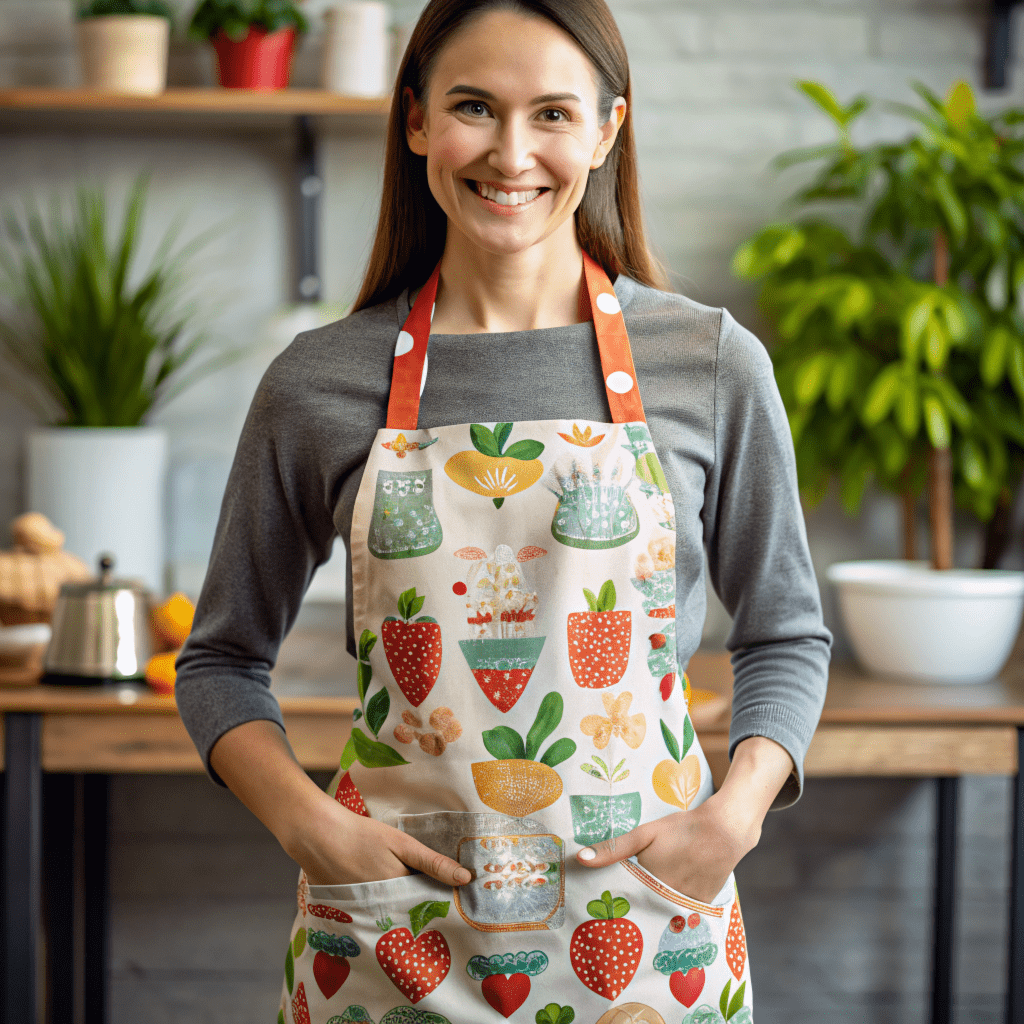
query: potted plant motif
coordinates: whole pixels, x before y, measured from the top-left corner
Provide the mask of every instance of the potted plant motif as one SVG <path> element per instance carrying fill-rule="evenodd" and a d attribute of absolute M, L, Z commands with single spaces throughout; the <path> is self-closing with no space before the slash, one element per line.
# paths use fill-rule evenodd
<path fill-rule="evenodd" d="M 292 0 L 201 0 L 193 12 L 188 28 L 189 37 L 209 40 L 216 53 L 219 83 L 222 87 L 273 90 L 285 88 L 289 85 L 292 61 L 297 35 L 309 31 L 309 21 Z"/>
<path fill-rule="evenodd" d="M 210 338 L 195 326 L 195 310 L 179 305 L 186 259 L 209 241 L 219 225 L 207 229 L 173 255 L 168 255 L 182 222 L 168 230 L 146 275 L 137 283 L 128 282 L 138 247 L 147 180 L 145 174 L 136 180 L 127 200 L 119 245 L 108 248 L 106 202 L 101 189 L 79 187 L 73 222 L 66 224 L 59 197 L 53 196 L 48 223 L 36 209 L 3 211 L 4 225 L 10 244 L 0 247 L 0 288 L 12 301 L 12 314 L 0 318 L 0 356 L 5 364 L 0 382 L 47 425 L 32 429 L 27 436 L 27 500 L 30 508 L 47 516 L 66 533 L 66 548 L 93 565 L 101 550 L 117 554 L 119 575 L 137 577 L 157 593 L 164 590 L 164 482 L 167 442 L 165 429 L 145 422 L 155 411 L 203 376 L 230 363 L 245 350 L 225 350 L 199 362 L 200 349 Z"/>
<path fill-rule="evenodd" d="M 801 491 L 813 508 L 824 496 L 832 476 L 839 476 L 841 502 L 850 515 L 857 512 L 869 479 L 900 498 L 903 506 L 905 560 L 837 563 L 828 569 L 856 657 L 869 672 L 953 684 L 992 679 L 1010 654 L 1024 612 L 1024 574 L 994 568 L 1005 542 L 1010 507 L 1024 470 L 1024 327 L 1019 290 L 1024 281 L 1023 111 L 1012 109 L 986 119 L 978 113 L 970 86 L 959 81 L 943 100 L 916 83 L 926 109 L 891 103 L 886 106 L 920 123 L 920 131 L 900 142 L 856 148 L 849 127 L 870 105 L 862 95 L 845 107 L 820 83 L 802 82 L 799 87 L 834 121 L 840 139 L 833 145 L 781 154 L 778 167 L 814 158 L 827 160 L 814 181 L 792 200 L 802 207 L 823 201 L 856 202 L 865 213 L 860 238 L 818 216 L 768 225 L 738 249 L 732 267 L 740 277 L 762 281 L 760 301 L 780 337 L 771 354 L 793 435 Z M 988 525 L 982 569 L 953 569 L 953 500 Z M 931 564 L 916 559 L 915 502 L 926 489 L 931 537 Z"/>
<path fill-rule="evenodd" d="M 161 93 L 166 88 L 169 36 L 174 23 L 171 10 L 163 0 L 87 0 L 78 5 L 75 13 L 77 42 L 83 86 L 87 89 L 136 94 L 153 95 Z"/>

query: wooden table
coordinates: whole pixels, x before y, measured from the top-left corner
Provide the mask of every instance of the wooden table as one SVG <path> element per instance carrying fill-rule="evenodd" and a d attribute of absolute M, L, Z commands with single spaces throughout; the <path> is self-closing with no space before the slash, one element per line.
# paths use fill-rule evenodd
<path fill-rule="evenodd" d="M 74 1020 L 71 962 L 74 786 L 79 785 L 85 881 L 85 1024 L 106 1024 L 109 921 L 107 902 L 107 789 L 111 773 L 201 773 L 202 765 L 171 700 L 153 695 L 143 687 L 71 689 L 40 686 L 0 691 L 0 711 L 5 717 L 4 928 L 4 1020 L 34 1024 L 39 987 L 25 981 L 39 976 L 37 937 L 45 911 L 51 1020 Z M 957 799 L 959 775 L 972 774 L 1016 775 L 1024 750 L 1024 632 L 1009 663 L 995 683 L 961 688 L 900 684 L 865 677 L 849 664 L 831 665 L 827 704 L 804 765 L 807 777 L 917 776 L 937 778 L 936 880 L 932 1023 L 949 1024 L 952 1014 Z M 354 668 L 337 633 L 297 628 L 286 639 L 272 677 L 293 749 L 306 770 L 334 770 L 356 706 Z M 1024 811 L 1019 777 L 1014 790 L 1012 893 L 1007 1022 L 1024 1024 L 1024 858 Z M 695 723 L 717 786 L 728 768 L 729 709 L 704 722 L 695 710 Z M 695 686 L 730 694 L 732 677 L 728 652 L 699 652 L 687 668 Z M 42 908 L 43 872 L 50 898 Z"/>

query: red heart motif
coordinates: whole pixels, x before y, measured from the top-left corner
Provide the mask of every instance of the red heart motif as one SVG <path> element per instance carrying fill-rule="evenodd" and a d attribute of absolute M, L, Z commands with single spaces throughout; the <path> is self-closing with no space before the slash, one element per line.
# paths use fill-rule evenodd
<path fill-rule="evenodd" d="M 342 986 L 350 973 L 350 964 L 345 957 L 329 954 L 321 950 L 316 953 L 313 965 L 313 974 L 319 988 L 326 999 L 330 999 Z"/>
<path fill-rule="evenodd" d="M 434 990 L 445 978 L 451 966 L 451 955 L 447 941 L 441 933 L 434 929 L 424 932 L 414 940 L 409 928 L 392 928 L 378 940 L 375 950 L 378 961 L 385 973 L 395 986 L 414 1004 Z"/>
<path fill-rule="evenodd" d="M 674 997 L 681 1003 L 688 1008 L 694 1004 L 699 996 L 705 984 L 705 973 L 703 968 L 694 967 L 685 973 L 676 970 L 670 977 L 670 989 Z"/>
<path fill-rule="evenodd" d="M 523 1005 L 531 990 L 530 976 L 522 973 L 515 973 L 510 976 L 498 974 L 487 976 L 482 983 L 482 992 L 488 1003 L 506 1018 L 510 1016 Z"/>

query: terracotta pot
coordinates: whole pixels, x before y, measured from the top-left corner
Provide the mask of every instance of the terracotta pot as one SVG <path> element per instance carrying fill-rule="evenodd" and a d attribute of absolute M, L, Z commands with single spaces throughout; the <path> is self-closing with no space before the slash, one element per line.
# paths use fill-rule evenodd
<path fill-rule="evenodd" d="M 292 26 L 271 33 L 251 25 L 245 38 L 237 42 L 229 38 L 221 29 L 210 39 L 217 54 L 219 82 L 222 87 L 272 90 L 288 87 L 296 33 Z"/>
<path fill-rule="evenodd" d="M 170 24 L 165 17 L 146 15 L 110 15 L 79 19 L 76 23 L 78 46 L 83 84 L 86 89 L 150 95 L 162 93 L 166 85 L 168 47 Z"/>

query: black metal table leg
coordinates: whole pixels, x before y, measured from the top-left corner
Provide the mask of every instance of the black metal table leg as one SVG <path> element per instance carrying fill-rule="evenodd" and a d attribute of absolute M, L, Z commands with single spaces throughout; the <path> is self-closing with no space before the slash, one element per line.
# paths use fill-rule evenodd
<path fill-rule="evenodd" d="M 75 842 L 75 776 L 67 774 L 46 774 L 43 778 L 44 845 L 43 850 L 43 920 L 46 937 L 46 968 L 48 999 L 47 1021 L 51 1024 L 67 1024 L 74 1021 L 75 979 Z"/>
<path fill-rule="evenodd" d="M 953 1009 L 953 976 L 957 833 L 957 814 L 959 790 L 959 779 L 955 777 L 942 777 L 937 779 L 937 802 L 933 954 L 931 1020 L 932 1024 L 951 1024 Z"/>
<path fill-rule="evenodd" d="M 38 947 L 41 899 L 42 805 L 41 718 L 37 713 L 7 713 L 5 717 L 5 764 L 4 783 L 5 812 L 3 877 L 4 881 L 3 931 L 3 1021 L 28 1023 L 37 1021 Z"/>
<path fill-rule="evenodd" d="M 85 901 L 84 924 L 85 948 L 84 961 L 85 973 L 84 1024 L 107 1024 L 109 1013 L 108 985 L 110 933 L 108 852 L 109 828 L 109 775 L 89 774 L 84 777 L 83 822 L 83 857 Z"/>
<path fill-rule="evenodd" d="M 1009 926 L 1008 994 L 1006 1019 L 1009 1024 L 1024 1024 L 1024 904 L 1024 801 L 1024 786 L 1021 781 L 1024 768 L 1024 728 L 1018 726 L 1018 771 L 1013 788 L 1013 800 L 1010 921 Z"/>

